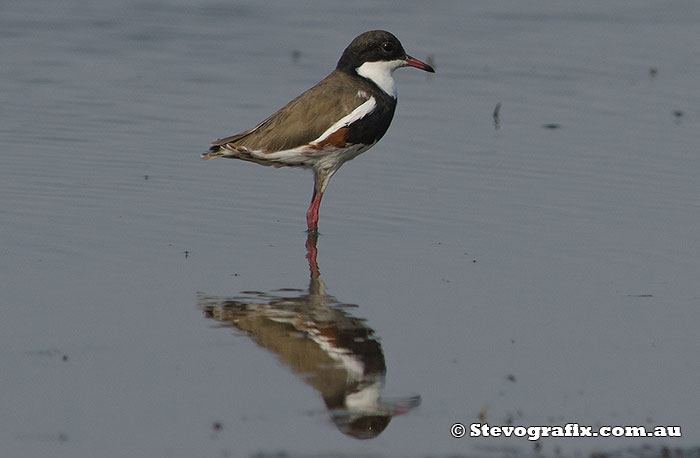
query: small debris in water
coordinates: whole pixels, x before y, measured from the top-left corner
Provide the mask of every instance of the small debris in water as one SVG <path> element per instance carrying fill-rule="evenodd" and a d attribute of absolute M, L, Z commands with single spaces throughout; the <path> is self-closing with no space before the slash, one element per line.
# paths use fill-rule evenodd
<path fill-rule="evenodd" d="M 189 253 L 191 253 L 187 250 L 184 251 L 185 256 L 186 260 L 189 256 Z"/>
<path fill-rule="evenodd" d="M 148 180 L 149 179 L 149 175 L 144 175 L 144 180 Z"/>
<path fill-rule="evenodd" d="M 655 78 L 656 77 L 658 73 L 658 69 L 655 67 L 650 67 L 649 70 L 649 74 L 651 78 Z"/>
<path fill-rule="evenodd" d="M 557 123 L 547 123 L 549 124 L 544 124 L 542 127 L 546 129 L 557 129 L 561 128 L 561 124 Z"/>
<path fill-rule="evenodd" d="M 212 424 L 212 429 L 215 431 L 220 431 L 222 428 L 222 423 L 217 421 Z"/>
<path fill-rule="evenodd" d="M 69 359 L 67 355 L 64 354 L 62 357 L 62 361 L 68 361 L 68 359 Z"/>
<path fill-rule="evenodd" d="M 487 402 L 480 410 L 478 415 L 480 423 L 486 423 L 486 415 L 488 410 L 490 406 Z"/>
<path fill-rule="evenodd" d="M 506 379 L 514 383 L 516 382 L 516 379 L 514 375 L 512 374 L 508 374 L 510 375 L 506 376 Z"/>
<path fill-rule="evenodd" d="M 495 107 L 492 115 L 494 123 L 494 127 L 497 131 L 500 127 L 500 110 L 502 105 L 501 102 L 498 102 Z"/>
<path fill-rule="evenodd" d="M 294 49 L 291 54 L 292 60 L 294 63 L 298 63 L 300 61 L 301 57 L 301 52 L 302 51 Z"/>
<path fill-rule="evenodd" d="M 681 110 L 674 110 L 673 113 L 676 118 L 681 118 L 684 114 L 685 113 Z"/>

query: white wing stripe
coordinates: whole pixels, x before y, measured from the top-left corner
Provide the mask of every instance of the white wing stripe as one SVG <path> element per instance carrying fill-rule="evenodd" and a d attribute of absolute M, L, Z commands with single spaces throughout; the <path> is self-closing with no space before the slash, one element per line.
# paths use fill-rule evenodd
<path fill-rule="evenodd" d="M 349 125 L 358 120 L 361 119 L 370 114 L 376 109 L 376 101 L 374 97 L 370 97 L 368 100 L 356 108 L 349 114 L 345 116 L 331 126 L 318 138 L 311 143 L 312 145 L 316 145 L 338 130 Z"/>

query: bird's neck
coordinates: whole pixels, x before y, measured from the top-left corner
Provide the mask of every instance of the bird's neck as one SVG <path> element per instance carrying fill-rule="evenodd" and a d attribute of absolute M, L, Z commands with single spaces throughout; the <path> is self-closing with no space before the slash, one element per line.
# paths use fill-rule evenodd
<path fill-rule="evenodd" d="M 400 60 L 395 60 L 391 61 L 365 62 L 354 70 L 360 76 L 370 81 L 380 88 L 383 91 L 395 99 L 397 99 L 397 92 L 394 80 L 392 75 L 394 70 L 404 65 L 404 61 Z"/>

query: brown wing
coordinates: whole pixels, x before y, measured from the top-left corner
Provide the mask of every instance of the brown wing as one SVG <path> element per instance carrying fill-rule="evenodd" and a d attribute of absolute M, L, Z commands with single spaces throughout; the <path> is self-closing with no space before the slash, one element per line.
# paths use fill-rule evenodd
<path fill-rule="evenodd" d="M 253 128 L 230 137 L 219 139 L 211 144 L 211 153 L 218 152 L 222 146 L 226 149 L 240 147 L 267 152 L 280 151 L 306 145 L 315 140 L 337 121 L 367 100 L 366 94 L 358 95 L 358 90 L 351 85 L 352 77 L 341 72 L 334 71 L 326 78 Z"/>

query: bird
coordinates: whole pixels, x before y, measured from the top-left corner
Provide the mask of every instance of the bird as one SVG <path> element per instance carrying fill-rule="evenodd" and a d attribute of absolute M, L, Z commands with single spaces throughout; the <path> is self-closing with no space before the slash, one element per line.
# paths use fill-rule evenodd
<path fill-rule="evenodd" d="M 373 30 L 361 34 L 352 40 L 343 52 L 335 68 L 328 76 L 251 129 L 212 142 L 208 152 L 202 154 L 202 161 L 218 157 L 243 160 L 267 166 L 282 167 L 298 167 L 312 169 L 314 176 L 314 187 L 311 201 L 306 214 L 308 233 L 318 232 L 319 209 L 322 197 L 331 178 L 343 164 L 374 146 L 385 134 L 392 120 L 397 102 L 397 92 L 392 73 L 400 67 L 412 67 L 434 73 L 433 67 L 407 54 L 396 36 L 385 30 Z"/>

